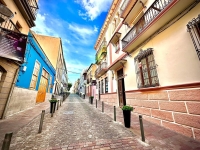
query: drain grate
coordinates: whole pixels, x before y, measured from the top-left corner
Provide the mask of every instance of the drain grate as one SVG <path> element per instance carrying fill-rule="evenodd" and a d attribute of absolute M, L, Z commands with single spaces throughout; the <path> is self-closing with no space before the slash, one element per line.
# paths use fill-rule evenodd
<path fill-rule="evenodd" d="M 67 111 L 62 114 L 74 114 L 74 112 L 72 111 Z"/>

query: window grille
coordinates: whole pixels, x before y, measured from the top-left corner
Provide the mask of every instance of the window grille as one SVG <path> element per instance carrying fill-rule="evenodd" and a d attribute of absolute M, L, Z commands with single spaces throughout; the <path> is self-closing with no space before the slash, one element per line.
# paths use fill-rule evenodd
<path fill-rule="evenodd" d="M 143 51 L 142 49 L 137 56 L 135 58 L 135 64 L 136 78 L 138 86 L 138 88 L 149 87 L 159 86 L 159 82 L 157 72 L 156 66 L 153 53 L 153 49 L 151 48 L 148 49 Z"/>
<path fill-rule="evenodd" d="M 187 28 L 190 35 L 196 51 L 197 53 L 197 55 L 200 61 L 200 15 L 199 13 L 198 17 L 193 19 L 187 24 Z"/>

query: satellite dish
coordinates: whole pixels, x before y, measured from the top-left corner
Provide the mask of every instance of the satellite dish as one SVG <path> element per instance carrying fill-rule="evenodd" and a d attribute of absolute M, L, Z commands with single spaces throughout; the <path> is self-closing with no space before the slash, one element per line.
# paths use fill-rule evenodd
<path fill-rule="evenodd" d="M 0 23 L 4 23 L 3 22 L 8 20 L 14 16 L 14 15 L 11 10 L 4 5 L 0 4 Z"/>

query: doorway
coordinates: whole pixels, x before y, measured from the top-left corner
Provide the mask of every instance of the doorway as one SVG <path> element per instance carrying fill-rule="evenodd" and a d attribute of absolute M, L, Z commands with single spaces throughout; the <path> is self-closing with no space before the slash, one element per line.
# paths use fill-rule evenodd
<path fill-rule="evenodd" d="M 123 68 L 121 69 L 118 71 L 117 70 L 117 74 L 118 82 L 117 80 L 118 84 L 118 90 L 119 102 L 119 106 L 122 107 L 124 105 L 126 105 L 125 90 L 124 81 L 123 72 Z"/>

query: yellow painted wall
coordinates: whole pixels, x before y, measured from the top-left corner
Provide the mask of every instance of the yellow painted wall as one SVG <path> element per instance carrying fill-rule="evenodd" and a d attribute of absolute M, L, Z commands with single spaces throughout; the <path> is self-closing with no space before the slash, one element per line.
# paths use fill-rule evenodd
<path fill-rule="evenodd" d="M 8 8 L 13 12 L 14 16 L 11 20 L 12 20 L 14 24 L 16 24 L 17 20 L 22 27 L 21 32 L 21 33 L 26 34 L 28 34 L 29 30 L 28 24 L 26 22 L 20 11 L 13 0 L 4 0 L 5 3 Z"/>
<path fill-rule="evenodd" d="M 159 80 L 160 86 L 164 86 L 180 84 L 196 82 L 200 82 L 200 62 L 189 34 L 186 27 L 187 23 L 198 16 L 200 8 L 200 4 L 199 4 L 182 18 L 163 32 L 158 35 L 142 47 L 143 50 L 150 48 L 154 48 L 154 52 L 155 61 L 158 66 L 157 69 Z M 135 69 L 134 66 L 134 57 L 140 52 L 138 50 L 132 53 L 132 57 L 127 59 L 128 60 L 126 64 L 124 69 L 127 74 L 125 81 L 126 90 L 132 90 L 137 89 Z"/>

